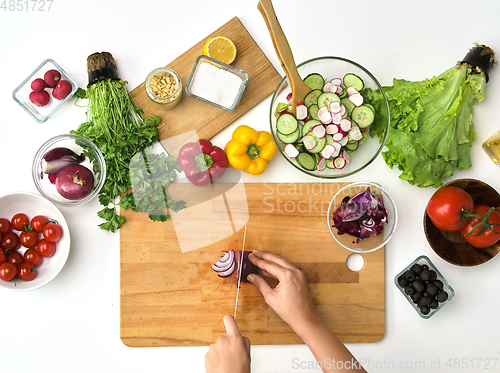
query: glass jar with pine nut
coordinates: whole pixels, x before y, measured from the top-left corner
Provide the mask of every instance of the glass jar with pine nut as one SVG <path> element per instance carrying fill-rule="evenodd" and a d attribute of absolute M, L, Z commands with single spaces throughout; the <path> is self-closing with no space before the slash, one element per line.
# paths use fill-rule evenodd
<path fill-rule="evenodd" d="M 145 90 L 148 97 L 154 102 L 160 105 L 165 109 L 173 109 L 179 102 L 182 95 L 182 83 L 180 78 L 175 71 L 167 67 L 159 67 L 161 68 L 154 69 L 147 77 L 145 84 Z"/>

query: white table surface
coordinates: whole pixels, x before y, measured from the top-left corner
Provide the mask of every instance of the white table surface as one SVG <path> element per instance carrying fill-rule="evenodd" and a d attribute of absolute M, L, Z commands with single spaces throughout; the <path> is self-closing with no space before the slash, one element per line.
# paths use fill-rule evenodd
<path fill-rule="evenodd" d="M 0 195 L 20 191 L 36 192 L 30 173 L 33 156 L 40 145 L 53 136 L 69 132 L 85 120 L 85 110 L 70 103 L 63 106 L 52 119 L 43 124 L 36 123 L 11 99 L 12 92 L 43 59 L 53 58 L 83 87 L 87 85 L 86 57 L 93 52 L 108 51 L 115 56 L 121 78 L 128 80 L 130 89 L 139 85 L 153 68 L 165 65 L 234 16 L 238 17 L 277 70 L 283 74 L 256 1 L 213 0 L 157 1 L 53 0 L 50 11 L 38 11 L 41 1 L 0 1 L 0 33 L 2 52 L 0 63 L 0 91 L 2 119 L 0 125 L 0 152 L 1 160 Z M 397 233 L 386 249 L 386 335 L 376 344 L 348 344 L 349 348 L 371 372 L 500 371 L 499 317 L 500 257 L 474 268 L 461 268 L 447 263 L 435 254 L 426 241 L 421 223 L 426 202 L 435 190 L 414 187 L 399 179 L 397 170 L 389 170 L 380 155 L 371 166 L 345 181 L 376 181 L 389 189 L 396 202 L 400 217 Z M 61 208 L 71 230 L 72 244 L 68 261 L 59 276 L 43 288 L 29 292 L 0 291 L 0 371 L 77 372 L 201 372 L 207 347 L 155 348 L 128 348 L 120 341 L 119 254 L 119 234 L 102 231 L 97 227 L 99 203 L 95 200 L 81 207 Z M 485 43 L 500 52 L 500 2 L 493 0 L 464 1 L 458 0 L 409 2 L 392 0 L 345 2 L 322 0 L 274 0 L 275 9 L 298 63 L 316 56 L 331 55 L 346 57 L 360 63 L 373 73 L 383 85 L 390 85 L 394 77 L 418 81 L 439 74 L 462 59 L 474 42 Z M 430 320 L 422 320 L 393 285 L 394 276 L 421 253 L 429 256 L 455 289 L 456 298 Z M 481 148 L 481 143 L 500 128 L 500 77 L 495 69 L 486 88 L 487 99 L 475 107 L 474 120 L 477 137 L 471 149 L 473 168 L 455 174 L 452 178 L 478 178 L 500 190 L 500 166 L 493 164 Z M 313 358 L 306 346 L 252 346 L 253 372 L 313 372 Z M 256 177 L 244 174 L 244 182 L 308 182 L 321 181 L 294 171 L 278 153 L 265 174 Z M 216 145 L 224 146 L 236 126 L 244 124 L 260 129 L 268 129 L 269 97 L 212 139 Z M 21 10 L 8 11 L 17 2 Z"/>

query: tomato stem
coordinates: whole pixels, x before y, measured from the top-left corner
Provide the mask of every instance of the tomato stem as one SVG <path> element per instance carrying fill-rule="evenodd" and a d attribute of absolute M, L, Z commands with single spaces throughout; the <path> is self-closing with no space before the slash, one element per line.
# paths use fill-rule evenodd
<path fill-rule="evenodd" d="M 475 225 L 472 230 L 465 235 L 466 236 L 470 235 L 480 227 L 481 227 L 480 232 L 472 236 L 479 236 L 488 230 L 490 230 L 495 233 L 500 233 L 492 229 L 492 226 L 500 226 L 500 224 L 496 223 L 491 223 L 488 221 L 491 214 L 495 209 L 494 207 L 491 207 L 486 214 L 482 215 L 480 214 L 475 214 L 467 210 L 463 210 L 461 214 L 464 220 L 466 219 L 472 224 L 472 222 L 468 219 L 471 218 L 476 219 L 480 221 L 479 224 Z"/>

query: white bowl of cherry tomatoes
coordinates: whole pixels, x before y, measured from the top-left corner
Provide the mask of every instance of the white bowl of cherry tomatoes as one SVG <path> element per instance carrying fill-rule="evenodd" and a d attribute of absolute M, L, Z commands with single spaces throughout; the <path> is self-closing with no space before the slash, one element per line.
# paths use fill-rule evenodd
<path fill-rule="evenodd" d="M 64 217 L 57 207 L 49 201 L 38 195 L 24 192 L 4 195 L 0 199 L 0 288 L 20 291 L 33 290 L 39 288 L 53 280 L 63 268 L 68 258 L 70 247 L 70 235 L 68 226 Z"/>

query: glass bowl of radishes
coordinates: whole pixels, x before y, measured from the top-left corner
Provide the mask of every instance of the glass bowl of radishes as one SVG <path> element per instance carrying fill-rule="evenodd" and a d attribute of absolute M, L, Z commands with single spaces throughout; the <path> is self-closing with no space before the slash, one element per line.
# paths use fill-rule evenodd
<path fill-rule="evenodd" d="M 359 64 L 341 57 L 319 57 L 303 62 L 297 66 L 299 74 L 312 91 L 302 98 L 303 104 L 297 105 L 295 116 L 291 111 L 292 93 L 286 77 L 281 80 L 273 95 L 270 111 L 270 119 L 271 131 L 280 151 L 287 161 L 298 170 L 315 177 L 334 179 L 353 175 L 370 165 L 383 149 L 386 137 L 380 141 L 378 136 L 370 136 L 370 128 L 373 123 L 387 135 L 390 123 L 388 102 L 376 108 L 367 100 L 366 90 L 382 89 L 381 85 L 371 73 Z"/>
<path fill-rule="evenodd" d="M 95 144 L 82 136 L 71 134 L 64 134 L 52 138 L 44 143 L 37 152 L 34 158 L 32 168 L 32 175 L 35 185 L 42 196 L 59 206 L 73 206 L 83 204 L 93 199 L 100 191 L 105 181 L 106 175 L 106 164 L 103 154 Z"/>

